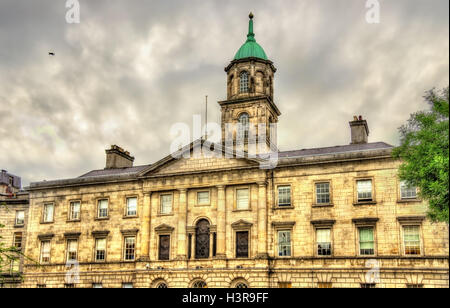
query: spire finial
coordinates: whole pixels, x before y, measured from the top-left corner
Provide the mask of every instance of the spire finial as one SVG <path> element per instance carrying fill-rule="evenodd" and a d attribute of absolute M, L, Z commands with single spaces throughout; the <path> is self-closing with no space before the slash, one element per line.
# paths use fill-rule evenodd
<path fill-rule="evenodd" d="M 247 37 L 247 41 L 255 41 L 254 37 L 253 28 L 253 18 L 254 16 L 252 12 L 250 12 L 249 17 L 250 18 L 249 23 L 249 28 Z"/>

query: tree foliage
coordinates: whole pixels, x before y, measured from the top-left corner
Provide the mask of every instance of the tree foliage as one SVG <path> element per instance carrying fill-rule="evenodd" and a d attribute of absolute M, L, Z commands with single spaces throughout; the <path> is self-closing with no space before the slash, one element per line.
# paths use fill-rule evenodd
<path fill-rule="evenodd" d="M 411 115 L 407 123 L 399 128 L 401 145 L 393 151 L 393 156 L 403 161 L 399 170 L 399 177 L 411 186 L 415 186 L 419 188 L 419 196 L 428 201 L 429 205 L 428 216 L 434 221 L 449 222 L 449 217 L 449 107 L 449 87 L 441 91 L 433 89 L 427 92 L 424 97 L 430 108 L 425 111 L 419 111 Z"/>

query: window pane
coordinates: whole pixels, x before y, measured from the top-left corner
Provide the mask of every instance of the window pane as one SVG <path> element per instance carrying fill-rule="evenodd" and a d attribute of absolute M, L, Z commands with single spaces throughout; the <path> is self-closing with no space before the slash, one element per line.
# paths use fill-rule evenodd
<path fill-rule="evenodd" d="M 241 210 L 242 209 L 248 209 L 249 207 L 249 191 L 246 187 L 246 189 L 237 189 L 236 192 L 236 199 L 237 197 L 236 203 L 237 209 Z"/>
<path fill-rule="evenodd" d="M 172 212 L 172 196 L 171 194 L 167 194 L 165 195 L 161 195 L 161 213 L 164 214 L 168 214 Z"/>
<path fill-rule="evenodd" d="M 44 205 L 44 222 L 52 222 L 53 220 L 54 209 L 54 205 L 52 204 L 48 204 Z"/>
<path fill-rule="evenodd" d="M 71 202 L 70 207 L 70 219 L 73 220 L 78 220 L 80 217 L 80 202 Z"/>
<path fill-rule="evenodd" d="M 106 239 L 104 238 L 100 238 L 96 239 L 96 248 L 95 255 L 96 261 L 101 261 L 105 260 L 106 252 Z"/>
<path fill-rule="evenodd" d="M 279 256 L 291 256 L 291 232 L 289 231 L 279 231 L 278 234 Z"/>
<path fill-rule="evenodd" d="M 108 200 L 106 199 L 102 200 L 99 200 L 98 203 L 98 217 L 101 218 L 108 217 Z"/>
<path fill-rule="evenodd" d="M 24 223 L 24 218 L 25 214 L 24 211 L 16 211 L 16 220 L 15 224 L 18 225 L 23 225 Z"/>
<path fill-rule="evenodd" d="M 68 240 L 67 243 L 67 260 L 69 261 L 73 261 L 77 260 L 77 240 Z"/>
<path fill-rule="evenodd" d="M 360 228 L 359 230 L 360 250 L 360 254 L 363 255 L 373 255 L 374 253 L 374 237 L 373 228 L 366 227 L 368 228 Z"/>
<path fill-rule="evenodd" d="M 316 186 L 316 200 L 317 204 L 329 204 L 330 202 L 330 196 L 329 183 L 317 183 Z"/>
<path fill-rule="evenodd" d="M 404 236 L 404 240 L 405 254 L 410 255 L 418 255 L 421 253 L 420 244 L 420 230 L 419 226 L 404 226 L 403 229 Z"/>
<path fill-rule="evenodd" d="M 208 204 L 210 203 L 209 192 L 207 191 L 203 191 L 205 192 L 198 192 L 197 194 L 198 204 Z"/>
<path fill-rule="evenodd" d="M 127 198 L 127 211 L 126 215 L 129 216 L 133 216 L 137 215 L 137 198 L 135 197 L 130 197 L 132 198 Z"/>
<path fill-rule="evenodd" d="M 135 237 L 126 237 L 125 240 L 125 252 L 124 254 L 125 260 L 134 260 L 135 256 Z"/>
<path fill-rule="evenodd" d="M 416 187 L 410 186 L 407 185 L 406 182 L 402 181 L 400 186 L 401 192 L 401 198 L 404 199 L 413 199 L 417 198 L 417 191 Z"/>
<path fill-rule="evenodd" d="M 248 73 L 246 72 L 242 72 L 240 76 L 240 92 L 242 93 L 246 93 L 248 92 L 249 82 L 248 77 Z"/>
<path fill-rule="evenodd" d="M 372 200 L 372 181 L 370 180 L 359 180 L 361 181 L 357 181 L 357 187 L 358 201 L 367 201 Z"/>
<path fill-rule="evenodd" d="M 291 190 L 290 186 L 279 186 L 278 189 L 278 202 L 279 206 L 290 206 L 291 204 Z"/>
<path fill-rule="evenodd" d="M 318 229 L 316 230 L 317 244 L 317 251 L 318 255 L 331 255 L 331 229 Z"/>
<path fill-rule="evenodd" d="M 50 260 L 50 241 L 42 241 L 41 244 L 41 263 L 48 263 Z"/>

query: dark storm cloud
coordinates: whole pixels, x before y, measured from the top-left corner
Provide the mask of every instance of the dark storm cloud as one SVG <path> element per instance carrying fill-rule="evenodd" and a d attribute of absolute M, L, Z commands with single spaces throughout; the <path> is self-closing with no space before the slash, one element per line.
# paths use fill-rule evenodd
<path fill-rule="evenodd" d="M 102 168 L 104 164 L 104 149 L 115 142 L 136 155 L 136 164 L 153 163 L 168 154 L 171 140 L 169 136 L 170 127 L 178 121 L 192 125 L 192 115 L 204 113 L 204 96 L 209 95 L 209 119 L 220 120 L 219 109 L 215 102 L 226 98 L 224 69 L 245 39 L 249 11 L 254 11 L 256 38 L 278 69 L 275 82 L 276 102 L 282 112 L 279 125 L 279 145 L 282 150 L 342 144 L 349 143 L 348 122 L 354 114 L 362 114 L 368 119 L 371 132 L 370 141 L 398 142 L 397 128 L 415 111 L 426 107 L 421 96 L 429 88 L 447 86 L 449 70 L 449 31 L 448 0 L 381 1 L 381 24 L 366 24 L 365 0 L 336 1 L 332 0 L 238 1 L 173 0 L 157 1 L 81 0 L 81 24 L 65 23 L 65 1 L 1 0 L 0 5 L 0 149 L 0 167 L 22 176 L 25 182 L 77 176 L 89 170 Z M 55 57 L 48 57 L 48 51 L 55 51 Z"/>

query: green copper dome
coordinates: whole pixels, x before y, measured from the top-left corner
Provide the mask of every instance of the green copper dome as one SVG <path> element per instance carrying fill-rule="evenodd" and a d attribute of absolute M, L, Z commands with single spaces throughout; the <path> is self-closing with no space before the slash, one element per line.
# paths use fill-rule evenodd
<path fill-rule="evenodd" d="M 257 58 L 263 59 L 264 60 L 268 60 L 268 59 L 265 52 L 261 46 L 257 43 L 255 39 L 255 35 L 253 32 L 253 15 L 251 12 L 249 16 L 250 17 L 249 24 L 249 31 L 247 36 L 247 40 L 241 47 L 236 54 L 234 58 L 234 60 L 238 60 L 252 57 Z"/>

